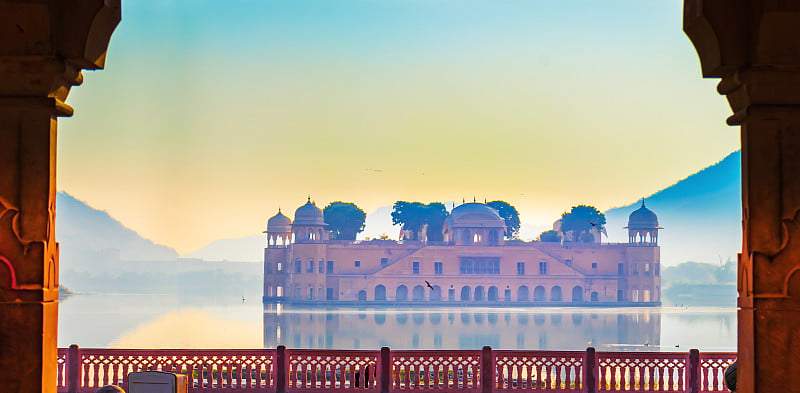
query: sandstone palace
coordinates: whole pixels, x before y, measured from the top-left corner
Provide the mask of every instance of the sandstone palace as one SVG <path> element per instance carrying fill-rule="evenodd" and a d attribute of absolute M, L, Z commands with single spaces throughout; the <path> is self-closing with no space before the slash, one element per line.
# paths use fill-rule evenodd
<path fill-rule="evenodd" d="M 379 239 L 356 241 L 331 240 L 321 210 L 310 201 L 296 210 L 293 221 L 280 212 L 267 221 L 267 244 L 264 255 L 264 302 L 379 304 L 526 305 L 660 305 L 660 250 L 658 244 L 658 218 L 645 204 L 630 214 L 628 223 L 629 239 L 627 243 L 601 243 L 599 233 L 595 242 L 586 243 L 503 240 L 505 223 L 497 211 L 482 203 L 466 203 L 454 208 L 445 221 L 443 228 L 444 241 L 435 242 Z"/>

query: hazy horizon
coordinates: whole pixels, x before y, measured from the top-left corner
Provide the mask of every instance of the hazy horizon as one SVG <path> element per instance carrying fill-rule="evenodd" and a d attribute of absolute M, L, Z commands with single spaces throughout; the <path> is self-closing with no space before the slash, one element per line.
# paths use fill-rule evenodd
<path fill-rule="evenodd" d="M 291 212 L 310 194 L 317 201 L 351 200 L 369 212 L 398 200 L 507 200 L 519 209 L 524 225 L 548 225 L 573 204 L 589 203 L 604 211 L 656 192 L 738 150 L 738 132 L 724 124 L 730 108 L 714 92 L 715 81 L 700 79 L 699 62 L 690 42 L 681 32 L 682 2 L 611 1 L 598 5 L 578 0 L 556 2 L 511 0 L 430 1 L 410 0 L 294 1 L 241 1 L 233 3 L 176 0 L 123 2 L 123 20 L 112 39 L 104 72 L 85 72 L 86 83 L 68 98 L 77 115 L 60 121 L 58 188 L 112 215 L 142 236 L 186 254 L 219 239 L 243 237 L 263 231 L 265 221 L 280 207 Z"/>

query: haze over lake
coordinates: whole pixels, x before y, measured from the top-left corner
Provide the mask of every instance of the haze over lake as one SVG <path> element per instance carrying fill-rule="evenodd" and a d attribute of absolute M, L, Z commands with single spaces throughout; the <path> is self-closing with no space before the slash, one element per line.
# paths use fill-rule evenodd
<path fill-rule="evenodd" d="M 259 299 L 243 299 L 237 296 L 117 295 L 98 295 L 73 295 L 60 302 L 58 347 L 76 344 L 82 347 L 140 348 L 272 348 L 279 344 L 294 348 L 375 349 L 384 346 L 399 349 L 478 349 L 485 345 L 500 349 L 561 350 L 582 350 L 589 346 L 608 351 L 688 351 L 691 347 L 704 351 L 736 351 L 736 308 L 704 307 L 594 308 L 552 307 L 541 308 L 457 307 L 431 308 L 334 307 L 303 308 L 284 305 L 262 305 Z"/>

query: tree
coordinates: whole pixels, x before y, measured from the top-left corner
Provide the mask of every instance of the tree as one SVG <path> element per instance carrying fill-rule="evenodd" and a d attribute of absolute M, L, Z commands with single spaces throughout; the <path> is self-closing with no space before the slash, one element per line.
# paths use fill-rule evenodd
<path fill-rule="evenodd" d="M 427 204 L 428 205 L 418 202 L 396 201 L 391 214 L 393 224 L 398 225 L 402 225 L 402 229 L 410 231 L 414 234 L 412 240 L 419 240 L 418 234 L 426 224 L 427 228 L 426 234 L 429 241 L 441 241 L 443 237 L 441 232 L 444 221 L 448 214 L 443 204 L 439 202 L 434 202 Z"/>
<path fill-rule="evenodd" d="M 560 238 L 558 234 L 558 231 L 554 230 L 547 230 L 549 231 L 545 231 L 540 234 L 538 240 L 541 242 L 560 242 Z"/>
<path fill-rule="evenodd" d="M 353 203 L 337 201 L 331 203 L 323 209 L 324 220 L 328 227 L 331 233 L 331 239 L 336 240 L 355 240 L 357 234 L 364 230 L 364 224 L 366 217 L 366 213 Z"/>
<path fill-rule="evenodd" d="M 595 230 L 599 233 L 605 233 L 605 229 L 606 219 L 604 214 L 592 206 L 584 205 L 572 206 L 570 213 L 562 213 L 560 231 L 564 236 L 571 232 L 571 237 L 573 241 L 587 243 L 591 242 L 595 239 L 590 231 Z"/>
<path fill-rule="evenodd" d="M 486 205 L 498 211 L 499 215 L 504 219 L 506 227 L 505 236 L 508 239 L 513 239 L 517 238 L 520 227 L 520 223 L 519 214 L 515 207 L 504 201 L 495 200 L 487 203 Z"/>

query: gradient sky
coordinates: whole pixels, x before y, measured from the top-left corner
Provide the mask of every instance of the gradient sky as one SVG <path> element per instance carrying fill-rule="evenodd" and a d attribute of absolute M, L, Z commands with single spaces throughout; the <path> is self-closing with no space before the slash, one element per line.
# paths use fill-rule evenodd
<path fill-rule="evenodd" d="M 588 203 L 602 209 L 625 204 L 661 189 L 738 149 L 738 129 L 723 125 L 730 111 L 715 89 L 716 80 L 701 80 L 699 60 L 681 29 L 682 0 L 228 0 L 123 0 L 123 20 L 112 38 L 105 71 L 85 72 L 85 85 L 74 89 L 67 102 L 76 108 L 75 117 L 60 120 L 58 187 L 108 213 L 146 237 L 187 254 L 219 238 L 237 238 L 259 233 L 279 206 L 291 214 L 310 194 L 320 207 L 334 200 L 354 201 L 368 212 L 399 200 L 504 199 L 517 206 L 526 224 L 549 224 L 573 204 Z"/>

